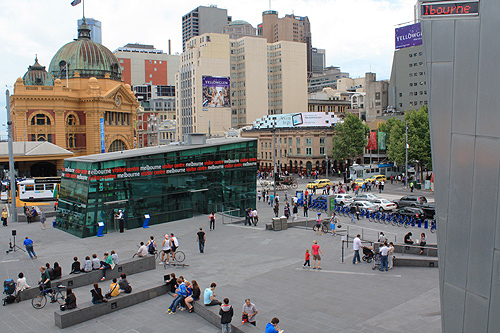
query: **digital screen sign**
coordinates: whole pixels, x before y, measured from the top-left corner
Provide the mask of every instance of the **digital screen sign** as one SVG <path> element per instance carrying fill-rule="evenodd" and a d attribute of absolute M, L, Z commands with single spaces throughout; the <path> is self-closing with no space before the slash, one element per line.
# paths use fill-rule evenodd
<path fill-rule="evenodd" d="M 455 16 L 471 16 L 479 14 L 479 1 L 447 1 L 445 2 L 435 2 L 423 3 L 421 6 L 421 17 L 426 18 L 432 17 Z"/>

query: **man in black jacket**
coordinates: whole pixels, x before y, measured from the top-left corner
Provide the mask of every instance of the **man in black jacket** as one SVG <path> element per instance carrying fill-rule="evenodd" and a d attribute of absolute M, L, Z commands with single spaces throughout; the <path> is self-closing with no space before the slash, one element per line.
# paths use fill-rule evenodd
<path fill-rule="evenodd" d="M 221 306 L 219 313 L 221 317 L 222 331 L 224 333 L 230 333 L 231 331 L 231 323 L 233 315 L 233 309 L 231 305 L 229 304 L 229 300 L 228 298 L 224 298 L 223 303 Z"/>

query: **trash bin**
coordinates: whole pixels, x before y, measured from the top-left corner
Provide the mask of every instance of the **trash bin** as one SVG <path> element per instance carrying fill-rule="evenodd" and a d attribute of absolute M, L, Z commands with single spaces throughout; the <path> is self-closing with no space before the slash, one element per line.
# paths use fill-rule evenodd
<path fill-rule="evenodd" d="M 422 186 L 421 187 L 421 183 L 416 183 L 415 186 L 416 189 L 421 190 Z"/>
<path fill-rule="evenodd" d="M 281 225 L 281 218 L 274 218 L 272 219 L 273 229 L 275 231 L 280 231 L 282 230 Z"/>
<path fill-rule="evenodd" d="M 281 217 L 281 230 L 287 230 L 288 227 L 287 222 L 288 224 L 287 219 L 286 217 L 285 217 Z"/>

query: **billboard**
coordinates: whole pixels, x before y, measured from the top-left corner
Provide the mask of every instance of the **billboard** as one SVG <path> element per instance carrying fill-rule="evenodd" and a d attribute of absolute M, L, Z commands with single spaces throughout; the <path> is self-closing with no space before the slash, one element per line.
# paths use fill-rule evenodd
<path fill-rule="evenodd" d="M 304 112 L 302 113 L 280 114 L 267 116 L 254 121 L 254 128 L 273 128 L 273 126 L 276 128 L 305 127 L 333 127 L 338 122 L 342 122 L 342 120 L 335 115 L 334 112 Z"/>
<path fill-rule="evenodd" d="M 202 90 L 203 100 L 202 98 L 203 107 L 206 108 L 212 107 L 215 108 L 223 108 L 230 107 L 230 77 L 222 77 L 202 76 Z"/>
<path fill-rule="evenodd" d="M 419 22 L 414 24 L 398 28 L 395 29 L 395 44 L 396 50 L 408 47 L 422 45 L 422 39 L 421 26 Z"/>

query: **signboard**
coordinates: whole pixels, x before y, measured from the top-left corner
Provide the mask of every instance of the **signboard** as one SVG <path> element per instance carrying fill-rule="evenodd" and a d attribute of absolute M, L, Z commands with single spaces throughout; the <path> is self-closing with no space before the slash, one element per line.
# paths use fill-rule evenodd
<path fill-rule="evenodd" d="M 104 126 L 104 118 L 100 118 L 100 128 L 101 146 L 101 153 L 105 153 L 105 143 Z"/>
<path fill-rule="evenodd" d="M 202 93 L 203 97 L 202 102 L 204 108 L 223 108 L 230 107 L 230 77 L 222 77 L 202 76 Z"/>
<path fill-rule="evenodd" d="M 233 159 L 212 161 L 196 162 L 173 164 L 163 164 L 147 165 L 132 167 L 120 167 L 88 170 L 65 167 L 63 168 L 61 177 L 63 178 L 80 180 L 101 181 L 119 180 L 144 177 L 153 176 L 162 176 L 172 174 L 189 173 L 201 171 L 208 171 L 226 169 L 231 169 L 243 167 L 257 167 L 257 158 L 242 158 L 240 159 Z"/>
<path fill-rule="evenodd" d="M 395 46 L 396 50 L 414 46 L 422 45 L 422 38 L 421 27 L 420 23 L 413 24 L 395 29 Z"/>
<path fill-rule="evenodd" d="M 270 115 L 256 120 L 253 124 L 255 129 L 270 128 L 281 128 L 304 127 L 333 127 L 337 123 L 343 121 L 335 115 L 334 112 L 303 112 L 305 113 L 284 114 Z"/>
<path fill-rule="evenodd" d="M 386 133 L 384 132 L 378 132 L 378 149 L 381 150 L 386 150 Z"/>
<path fill-rule="evenodd" d="M 429 2 L 421 4 L 421 17 L 424 18 L 434 17 L 459 16 L 474 16 L 479 14 L 479 0 L 471 1 L 463 1 Z"/>
<path fill-rule="evenodd" d="M 377 133 L 375 132 L 370 132 L 369 140 L 366 149 L 370 150 L 374 150 L 377 149 Z"/>

